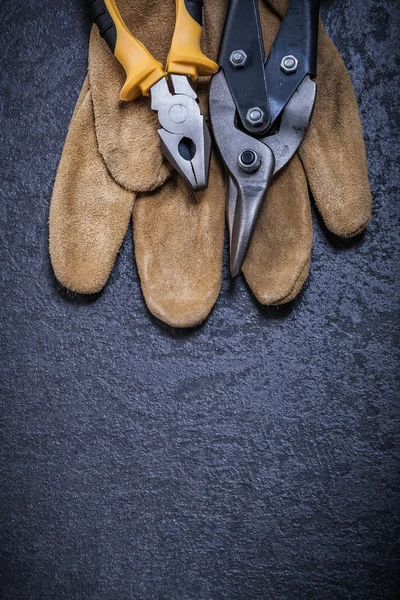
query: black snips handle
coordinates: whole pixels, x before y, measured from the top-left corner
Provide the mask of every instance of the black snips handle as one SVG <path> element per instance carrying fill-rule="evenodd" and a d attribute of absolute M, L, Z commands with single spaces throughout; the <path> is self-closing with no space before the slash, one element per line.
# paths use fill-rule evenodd
<path fill-rule="evenodd" d="M 267 60 L 265 69 L 267 81 L 269 85 L 268 92 L 270 103 L 272 122 L 276 120 L 306 75 L 315 78 L 317 66 L 317 49 L 319 10 L 320 0 L 291 0 L 286 14 Z"/>
<path fill-rule="evenodd" d="M 258 0 L 230 0 L 221 43 L 218 61 L 223 70 L 236 105 L 241 121 L 248 132 L 253 133 L 267 129 L 270 123 L 270 113 L 264 67 L 265 57 L 258 7 Z M 261 111 L 260 122 L 248 119 L 251 112 L 257 106 Z"/>
<path fill-rule="evenodd" d="M 319 0 L 291 0 L 286 14 L 267 61 L 265 57 L 258 7 L 258 0 L 230 0 L 227 17 L 220 48 L 219 63 L 223 69 L 243 127 L 248 133 L 261 135 L 272 129 L 276 120 L 305 76 L 316 77 L 316 68 Z"/>

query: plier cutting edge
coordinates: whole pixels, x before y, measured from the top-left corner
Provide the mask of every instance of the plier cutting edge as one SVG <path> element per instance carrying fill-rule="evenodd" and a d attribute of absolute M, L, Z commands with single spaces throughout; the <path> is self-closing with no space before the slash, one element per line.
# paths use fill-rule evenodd
<path fill-rule="evenodd" d="M 290 4 L 268 58 L 265 57 L 257 0 L 230 0 L 219 56 L 220 71 L 212 78 L 210 93 L 210 117 L 215 140 L 229 176 L 227 216 L 230 240 L 230 267 L 233 278 L 240 273 L 271 178 L 288 163 L 300 145 L 307 131 L 311 118 L 316 96 L 316 67 L 319 0 L 291 0 Z"/>
<path fill-rule="evenodd" d="M 124 22 L 114 0 L 89 0 L 91 16 L 112 52 L 124 68 L 127 78 L 120 95 L 121 100 L 130 101 L 142 95 L 151 95 L 151 108 L 158 112 L 160 127 L 158 131 L 165 156 L 195 191 L 207 186 L 211 148 L 211 138 L 204 119 L 200 112 L 196 93 L 192 87 L 189 79 L 196 81 L 198 76 L 211 75 L 217 72 L 219 66 L 203 54 L 200 48 L 200 40 L 202 29 L 202 20 L 203 0 L 176 0 L 176 21 L 166 69 L 150 53 L 141 42 L 134 37 Z"/>

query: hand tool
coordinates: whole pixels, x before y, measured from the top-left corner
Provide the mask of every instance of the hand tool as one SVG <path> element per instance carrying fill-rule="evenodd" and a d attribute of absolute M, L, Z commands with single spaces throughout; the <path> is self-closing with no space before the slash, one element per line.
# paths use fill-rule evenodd
<path fill-rule="evenodd" d="M 257 0 L 230 0 L 227 17 L 221 43 L 219 57 L 220 70 L 212 79 L 210 93 L 210 115 L 214 136 L 223 161 L 229 173 L 228 198 L 228 224 L 230 239 L 230 265 L 233 278 L 240 273 L 271 178 L 286 165 L 301 144 L 310 123 L 316 96 L 316 67 L 319 0 L 291 0 L 288 9 L 268 58 L 265 57 Z"/>
<path fill-rule="evenodd" d="M 213 75 L 219 67 L 202 53 L 200 46 L 203 0 L 176 0 L 176 21 L 166 69 L 154 58 L 141 42 L 134 37 L 122 19 L 114 0 L 89 0 L 91 16 L 111 50 L 125 70 L 127 78 L 120 95 L 121 100 L 130 101 L 142 95 L 151 95 L 151 108 L 158 112 L 158 117 L 161 127 L 158 131 L 165 156 L 194 190 L 202 189 L 207 185 L 211 147 L 210 135 L 198 105 L 197 96 L 188 79 L 195 81 L 199 75 Z"/>

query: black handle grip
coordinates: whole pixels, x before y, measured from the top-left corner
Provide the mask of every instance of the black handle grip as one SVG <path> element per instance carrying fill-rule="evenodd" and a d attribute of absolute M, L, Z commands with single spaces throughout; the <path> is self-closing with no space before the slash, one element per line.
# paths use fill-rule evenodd
<path fill-rule="evenodd" d="M 246 131 L 252 134 L 263 133 L 268 127 L 270 123 L 270 112 L 264 66 L 265 60 L 265 55 L 258 8 L 258 0 L 230 0 L 228 11 L 221 43 L 218 62 L 223 69 L 233 98 L 243 125 Z M 256 107 L 259 111 L 260 119 L 254 123 L 247 117 Z"/>
<path fill-rule="evenodd" d="M 244 128 L 248 133 L 261 134 L 273 127 L 274 123 L 306 75 L 314 77 L 316 72 L 318 21 L 320 0 L 291 0 L 266 64 L 264 54 L 257 0 L 231 0 L 220 49 L 219 63 L 223 69 Z M 254 113 L 263 117 L 257 120 L 257 125 L 252 125 L 249 121 L 248 115 Z M 284 68 L 285 58 L 293 65 L 291 69 Z M 237 63 L 235 66 L 235 55 L 237 55 Z M 255 111 L 251 108 L 262 109 Z"/>
<path fill-rule="evenodd" d="M 203 7 L 204 3 L 203 0 L 185 0 L 185 5 L 188 12 L 193 19 L 202 27 L 203 15 Z"/>
<path fill-rule="evenodd" d="M 114 53 L 117 37 L 117 29 L 106 7 L 104 0 L 89 0 L 89 8 L 91 19 L 97 26 L 101 35 L 104 39 L 112 52 Z"/>
<path fill-rule="evenodd" d="M 320 0 L 291 0 L 285 16 L 268 58 L 265 69 L 267 82 L 269 86 L 268 90 L 271 110 L 272 122 L 278 117 L 306 75 L 315 77 L 316 73 L 318 26 Z M 293 56 L 297 62 L 296 70 L 288 73 L 281 66 L 283 58 Z"/>

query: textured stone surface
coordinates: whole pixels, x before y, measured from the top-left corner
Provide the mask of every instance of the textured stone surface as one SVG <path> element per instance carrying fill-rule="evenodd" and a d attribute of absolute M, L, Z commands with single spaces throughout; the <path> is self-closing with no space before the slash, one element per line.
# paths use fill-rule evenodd
<path fill-rule="evenodd" d="M 374 202 L 372 224 L 361 239 L 344 244 L 327 235 L 318 216 L 314 214 L 315 242 L 311 277 L 300 298 L 288 307 L 264 310 L 256 304 L 242 280 L 231 283 L 226 265 L 221 296 L 207 323 L 192 332 L 174 331 L 153 319 L 146 310 L 132 263 L 132 241 L 128 235 L 107 289 L 95 299 L 72 297 L 61 290 L 51 274 L 47 245 L 47 220 L 52 186 L 66 131 L 85 72 L 89 21 L 84 2 L 29 0 L 23 3 L 2 0 L 0 103 L 2 144 L 0 149 L 1 303 L 2 352 L 1 363 L 1 599 L 6 600 L 287 600 L 316 599 L 387 600 L 399 597 L 398 526 L 399 384 L 397 373 L 399 157 L 399 4 L 394 0 L 349 0 L 323 3 L 324 20 L 349 69 L 359 98 L 367 145 Z"/>

